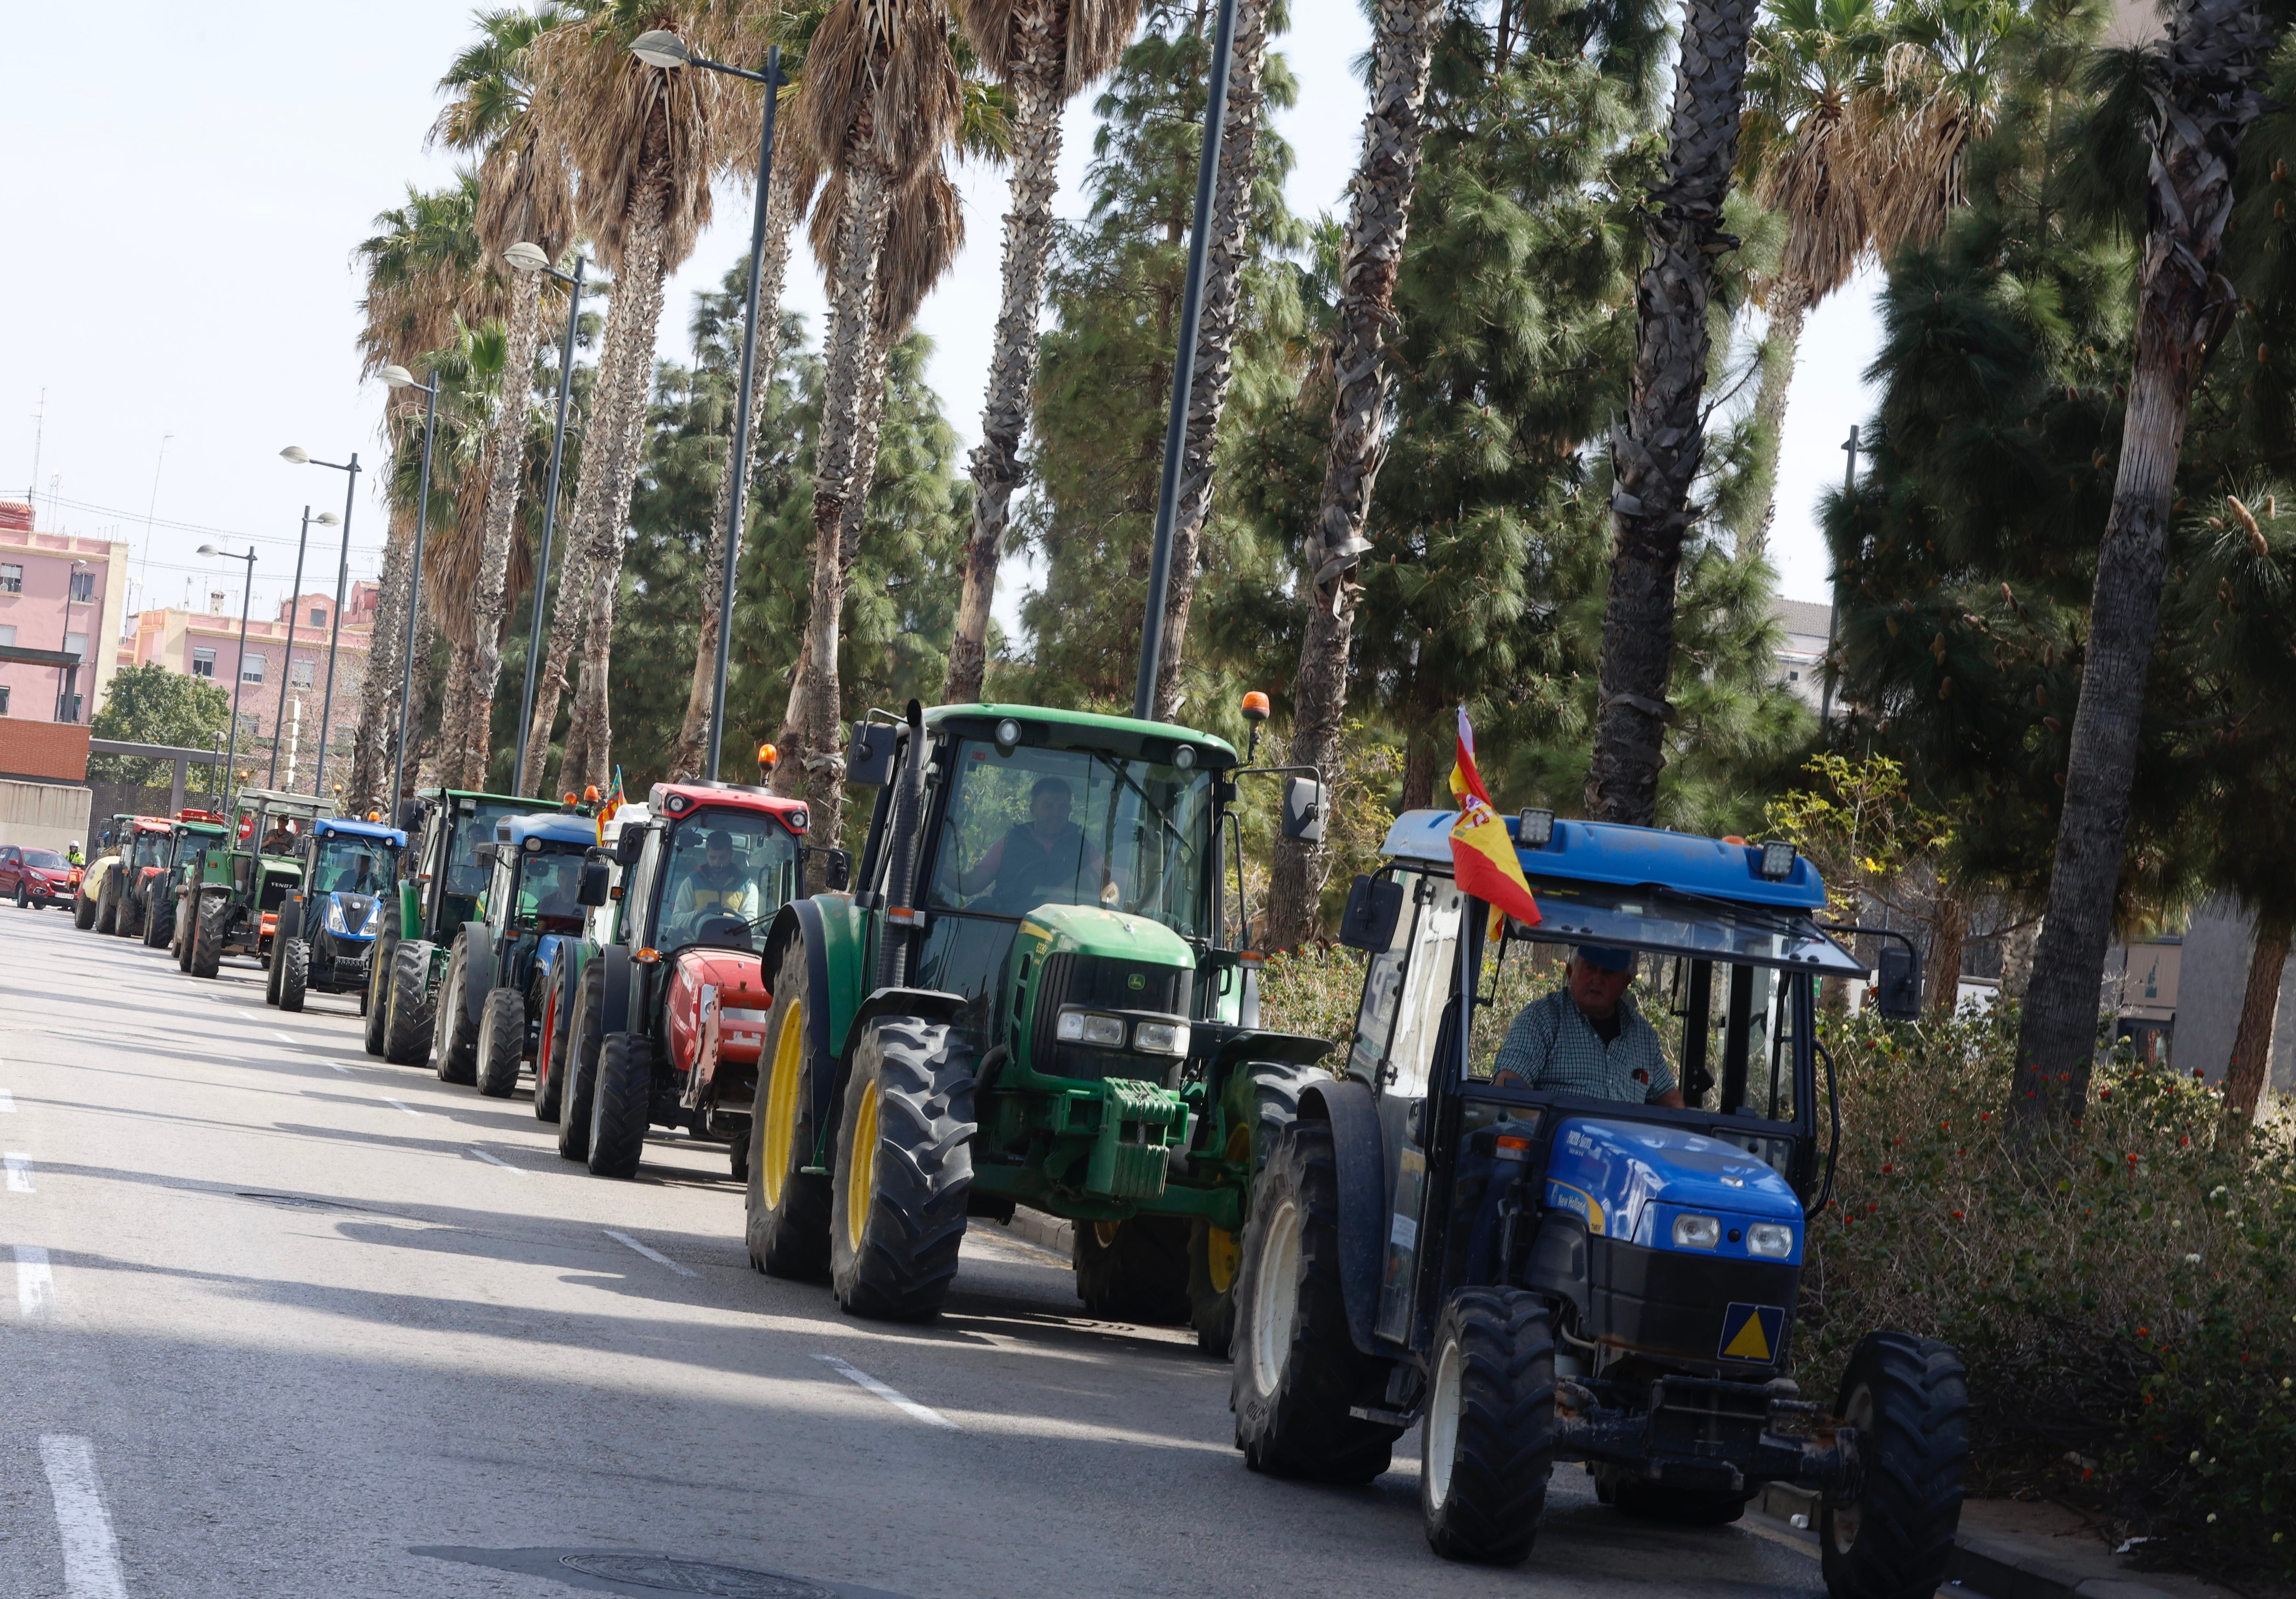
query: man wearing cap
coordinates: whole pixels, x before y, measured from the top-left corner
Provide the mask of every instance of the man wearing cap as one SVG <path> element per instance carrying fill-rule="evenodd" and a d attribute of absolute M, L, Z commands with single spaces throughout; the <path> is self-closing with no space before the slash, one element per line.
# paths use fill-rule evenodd
<path fill-rule="evenodd" d="M 1628 949 L 1579 945 L 1567 964 L 1565 987 L 1521 1010 L 1496 1055 L 1493 1082 L 1501 1086 L 1552 1090 L 1597 1098 L 1682 1109 L 1684 1101 L 1654 1030 L 1624 996 L 1634 977 L 1635 955 Z"/>

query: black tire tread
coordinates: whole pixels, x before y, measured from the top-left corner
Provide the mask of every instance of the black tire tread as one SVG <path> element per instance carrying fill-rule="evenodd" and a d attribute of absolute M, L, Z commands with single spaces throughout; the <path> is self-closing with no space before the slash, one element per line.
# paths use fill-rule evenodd
<path fill-rule="evenodd" d="M 1276 1136 L 1297 1119 L 1301 1095 L 1312 1082 L 1329 1079 L 1329 1073 L 1317 1067 L 1304 1067 L 1284 1062 L 1246 1062 L 1235 1069 L 1249 1074 L 1252 1103 L 1252 1140 L 1254 1179 Z M 1216 1359 L 1228 1358 L 1235 1324 L 1235 1281 L 1224 1291 L 1215 1285 L 1210 1270 L 1210 1224 L 1200 1221 L 1193 1226 L 1188 1246 L 1188 1321 L 1197 1333 L 1200 1351 Z"/>
<path fill-rule="evenodd" d="M 1820 1501 L 1820 1554 L 1828 1591 L 1836 1599 L 1908 1599 L 1934 1593 L 1945 1582 L 1962 1507 L 1968 1455 L 1967 1373 L 1956 1349 L 1942 1342 L 1890 1330 L 1869 1332 L 1852 1353 L 1835 1406 L 1841 1414 L 1861 1378 L 1872 1385 L 1875 1402 L 1875 1427 L 1864 1439 L 1864 1479 L 1857 1537 L 1848 1553 L 1836 1551 L 1833 1496 Z"/>
<path fill-rule="evenodd" d="M 476 1075 L 477 1026 L 472 1021 L 464 988 L 468 962 L 468 943 L 459 936 L 454 946 L 447 972 L 442 980 L 433 1023 L 432 1051 L 439 1080 L 464 1086 L 474 1083 Z"/>
<path fill-rule="evenodd" d="M 938 1313 L 955 1276 L 965 1224 L 972 1165 L 974 1052 L 961 1032 L 946 1022 L 887 1015 L 870 1021 L 855 1049 L 838 1141 L 839 1155 L 831 1180 L 832 1286 L 846 1312 L 872 1319 L 919 1320 Z M 876 1179 L 861 1239 L 849 1240 L 837 1218 L 845 1216 L 847 1185 L 865 1162 L 873 1162 Z M 845 1148 L 846 1131 L 864 1086 L 877 1086 L 879 1139 L 874 1152 Z"/>
<path fill-rule="evenodd" d="M 592 1128 L 594 1079 L 603 1043 L 603 959 L 593 957 L 578 983 L 569 1044 L 565 1084 L 561 1101 L 557 1148 L 562 1158 L 575 1161 L 586 1161 Z"/>
<path fill-rule="evenodd" d="M 1101 1244 L 1097 1225 L 1082 1219 L 1075 1222 L 1072 1257 L 1078 1297 L 1089 1315 L 1098 1319 L 1150 1324 L 1179 1324 L 1191 1320 L 1189 1222 L 1182 1218 L 1140 1216 L 1117 1224 L 1111 1242 Z"/>
<path fill-rule="evenodd" d="M 572 1008 L 566 999 L 562 964 L 568 957 L 562 953 L 554 956 L 544 988 L 545 1015 L 550 1023 L 537 1041 L 533 1108 L 537 1119 L 552 1124 L 559 1121 L 563 1091 L 567 1045 Z"/>
<path fill-rule="evenodd" d="M 432 947 L 426 940 L 401 940 L 393 946 L 385 1005 L 382 1056 L 388 1063 L 418 1066 L 428 1060 L 434 1021 L 426 988 Z"/>
<path fill-rule="evenodd" d="M 283 1012 L 295 1013 L 302 1011 L 308 989 L 311 952 L 309 944 L 299 937 L 284 940 L 283 949 L 275 949 L 274 966 L 278 970 L 276 1004 Z"/>
<path fill-rule="evenodd" d="M 474 1080 L 481 1095 L 504 1099 L 514 1095 L 519 1077 L 526 1029 L 523 996 L 515 988 L 497 986 L 485 998 L 476 1051 Z"/>
<path fill-rule="evenodd" d="M 642 1034 L 619 1032 L 604 1036 L 598 1057 L 593 1098 L 587 1166 L 593 1175 L 618 1178 L 635 1177 L 642 1161 L 652 1098 L 652 1041 Z"/>
<path fill-rule="evenodd" d="M 188 969 L 193 976 L 213 980 L 218 973 L 226 922 L 232 913 L 230 898 L 219 896 L 214 901 L 202 903 L 198 914 Z"/>
<path fill-rule="evenodd" d="M 1447 1559 L 1493 1564 L 1517 1564 L 1529 1554 L 1543 1512 L 1555 1451 L 1554 1347 L 1546 1305 L 1538 1296 L 1518 1290 L 1471 1288 L 1454 1294 L 1438 1324 L 1433 1346 L 1439 1350 L 1456 1338 L 1463 1356 L 1460 1410 L 1449 1490 L 1439 1510 L 1429 1502 L 1423 1469 L 1423 1513 L 1428 1542 L 1437 1554 Z"/>

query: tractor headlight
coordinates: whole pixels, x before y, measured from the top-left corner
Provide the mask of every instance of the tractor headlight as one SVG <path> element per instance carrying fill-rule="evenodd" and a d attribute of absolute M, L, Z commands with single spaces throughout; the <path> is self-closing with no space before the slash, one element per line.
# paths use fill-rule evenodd
<path fill-rule="evenodd" d="M 1120 1018 L 1072 1010 L 1063 1010 L 1057 1020 L 1056 1035 L 1060 1041 L 1080 1043 L 1102 1047 L 1120 1048 L 1125 1044 L 1126 1024 Z"/>
<path fill-rule="evenodd" d="M 1190 1027 L 1185 1023 L 1143 1021 L 1134 1029 L 1134 1046 L 1138 1051 L 1184 1056 L 1189 1048 Z"/>
<path fill-rule="evenodd" d="M 1751 1254 L 1775 1259 L 1788 1259 L 1793 1250 L 1793 1234 L 1790 1226 L 1775 1223 L 1756 1223 L 1748 1227 L 1746 1236 L 1747 1248 Z"/>
<path fill-rule="evenodd" d="M 345 919 L 342 902 L 339 899 L 331 898 L 328 902 L 324 918 L 325 926 L 331 931 L 342 936 L 352 936 L 352 931 Z"/>
<path fill-rule="evenodd" d="M 1717 1218 L 1706 1216 L 1681 1215 L 1675 1219 L 1672 1229 L 1672 1242 L 1677 1248 L 1711 1250 L 1717 1247 L 1720 1235 L 1720 1224 Z"/>

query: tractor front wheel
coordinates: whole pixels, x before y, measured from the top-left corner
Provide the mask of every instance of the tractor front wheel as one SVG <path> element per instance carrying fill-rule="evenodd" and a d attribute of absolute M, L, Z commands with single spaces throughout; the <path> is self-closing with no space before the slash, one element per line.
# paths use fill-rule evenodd
<path fill-rule="evenodd" d="M 217 974 L 224 945 L 232 914 L 229 899 L 219 898 L 200 907 L 188 969 L 193 976 L 212 980 Z"/>
<path fill-rule="evenodd" d="M 515 988 L 499 986 L 486 995 L 475 1048 L 475 1080 L 480 1092 L 487 1097 L 512 1097 L 517 1086 L 525 1039 L 526 1024 L 523 996 Z"/>
<path fill-rule="evenodd" d="M 1239 1067 L 1228 1093 L 1234 1096 L 1226 1144 L 1218 1157 L 1227 1162 L 1248 1162 L 1247 1193 L 1278 1136 L 1297 1119 L 1301 1093 L 1310 1083 L 1329 1080 L 1329 1074 L 1319 1069 L 1279 1062 L 1254 1062 Z M 1239 1234 L 1199 1220 L 1191 1229 L 1187 1264 L 1188 1320 L 1197 1332 L 1200 1350 L 1216 1359 L 1228 1359 L 1235 1324 L 1235 1282 L 1241 1246 Z"/>
<path fill-rule="evenodd" d="M 459 937 L 455 944 L 442 988 L 435 1020 L 432 1045 L 438 1078 L 444 1083 L 468 1085 L 476 1080 L 477 1027 L 471 1018 L 466 995 L 468 944 Z"/>
<path fill-rule="evenodd" d="M 164 914 L 165 900 L 162 896 L 167 886 L 164 881 L 156 881 L 146 892 L 143 920 L 143 941 L 146 947 L 158 948 L 168 942 L 168 922 Z"/>
<path fill-rule="evenodd" d="M 290 938 L 275 949 L 273 965 L 275 974 L 275 1001 L 280 1010 L 295 1013 L 303 1010 L 309 978 L 311 950 L 309 943 L 299 938 Z"/>
<path fill-rule="evenodd" d="M 1350 1409 L 1382 1395 L 1390 1364 L 1357 1351 L 1348 1327 L 1340 1270 L 1337 1164 L 1330 1127 L 1323 1122 L 1296 1121 L 1276 1139 L 1255 1188 L 1237 1272 L 1237 1334 L 1245 1341 L 1234 1362 L 1231 1395 L 1237 1444 L 1251 1470 L 1319 1482 L 1365 1483 L 1386 1470 L 1401 1428 L 1354 1416 Z"/>
<path fill-rule="evenodd" d="M 402 940 L 394 947 L 389 970 L 383 1037 L 383 1058 L 391 1064 L 419 1065 L 427 1061 L 433 1025 L 428 987 L 433 946 L 425 940 Z"/>
<path fill-rule="evenodd" d="M 817 1128 L 814 1113 L 815 1085 L 835 1066 L 814 1038 L 809 962 L 800 939 L 789 940 L 771 981 L 772 1004 L 767 1015 L 750 1133 L 751 1147 L 745 1200 L 745 1235 L 752 1266 L 773 1275 L 812 1281 L 831 1276 L 831 1183 L 825 1176 L 805 1169 L 816 1165 Z"/>
<path fill-rule="evenodd" d="M 641 1163 L 651 1105 L 652 1081 L 652 1042 L 644 1035 L 619 1031 L 604 1037 L 598 1056 L 593 1095 L 587 1165 L 592 1175 L 624 1178 L 634 1177 Z"/>
<path fill-rule="evenodd" d="M 969 1142 L 976 1129 L 972 1104 L 975 1055 L 962 1034 L 949 1024 L 907 1017 L 881 1017 L 869 1023 L 855 1049 L 836 1136 L 837 1156 L 831 1181 L 831 1275 L 834 1296 L 848 1313 L 876 1319 L 914 1320 L 939 1310 L 957 1270 L 972 1174 Z"/>
<path fill-rule="evenodd" d="M 143 928 L 143 897 L 131 886 L 123 882 L 118 898 L 115 929 L 117 935 L 126 938 L 140 938 Z"/>
<path fill-rule="evenodd" d="M 1152 1324 L 1175 1324 L 1190 1321 L 1190 1227 L 1186 1218 L 1145 1216 L 1118 1222 L 1078 1221 L 1074 1225 L 1073 1262 L 1077 1293 L 1089 1315 L 1101 1319 Z"/>
<path fill-rule="evenodd" d="M 189 972 L 200 902 L 197 895 L 186 895 L 176 907 L 170 949 L 180 971 Z"/>
<path fill-rule="evenodd" d="M 363 1045 L 365 1054 L 381 1058 L 385 1054 L 390 972 L 398 940 L 378 938 L 369 950 L 367 980 L 362 995 Z"/>
<path fill-rule="evenodd" d="M 101 934 L 113 935 L 118 932 L 120 910 L 119 889 L 120 868 L 117 865 L 105 873 L 101 889 L 95 919 L 95 931 Z"/>
<path fill-rule="evenodd" d="M 1444 1558 L 1496 1564 L 1517 1564 L 1529 1554 L 1543 1512 L 1554 1451 L 1554 1346 L 1544 1301 L 1521 1291 L 1475 1288 L 1456 1293 L 1438 1322 L 1423 1432 L 1421 1491 L 1423 1526 L 1431 1546 Z"/>
<path fill-rule="evenodd" d="M 594 957 L 586 969 L 577 990 L 568 1041 L 559 1119 L 558 1150 L 562 1159 L 578 1161 L 587 1160 L 597 1069 L 603 1045 L 604 962 Z"/>
<path fill-rule="evenodd" d="M 1956 1351 L 1943 1342 L 1886 1330 L 1869 1333 L 1857 1344 L 1845 1371 L 1834 1414 L 1857 1431 L 1862 1456 L 1862 1480 L 1857 1498 L 1841 1501 L 1831 1492 L 1821 1500 L 1818 1529 L 1823 1574 L 1832 1599 L 1911 1599 L 1933 1593 L 1944 1583 L 1959 1521 L 1968 1452 L 1966 1372 Z"/>
<path fill-rule="evenodd" d="M 569 1009 L 563 1003 L 566 988 L 563 964 L 567 957 L 562 954 L 554 958 L 545 983 L 535 1062 L 534 1112 L 537 1119 L 553 1123 L 560 1119 L 570 1021 Z"/>
<path fill-rule="evenodd" d="M 82 890 L 74 891 L 73 919 L 75 927 L 81 931 L 89 931 L 94 927 L 98 913 L 97 903 Z"/>

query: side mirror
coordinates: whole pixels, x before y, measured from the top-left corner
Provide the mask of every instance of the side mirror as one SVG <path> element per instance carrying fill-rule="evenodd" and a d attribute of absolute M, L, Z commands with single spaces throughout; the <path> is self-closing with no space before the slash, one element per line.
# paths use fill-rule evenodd
<path fill-rule="evenodd" d="M 853 738 L 846 757 L 847 765 L 846 780 L 850 783 L 882 788 L 890 781 L 893 771 L 898 729 L 890 724 L 857 722 L 853 726 Z"/>
<path fill-rule="evenodd" d="M 1354 878 L 1341 922 L 1338 939 L 1343 947 L 1372 953 L 1390 948 L 1405 900 L 1404 886 L 1397 880 L 1359 875 Z"/>
<path fill-rule="evenodd" d="M 618 863 L 626 868 L 636 865 L 643 851 L 646 831 L 644 827 L 629 827 L 623 830 L 617 837 L 614 846 L 615 857 Z"/>
<path fill-rule="evenodd" d="M 1894 1021 L 1917 1021 L 1921 1013 L 1922 986 L 1921 961 L 1916 951 L 1891 943 L 1881 950 L 1875 990 L 1876 1008 L 1883 1020 Z"/>
<path fill-rule="evenodd" d="M 421 832 L 423 819 L 423 806 L 422 801 L 411 799 L 403 801 L 398 805 L 396 826 L 412 839 Z"/>
<path fill-rule="evenodd" d="M 593 855 L 583 862 L 578 882 L 577 902 L 586 907 L 602 906 L 607 903 L 610 882 L 610 869 L 608 861 Z"/>
<path fill-rule="evenodd" d="M 496 845 L 492 842 L 484 842 L 475 846 L 473 853 L 476 860 L 480 865 L 491 867 L 496 864 Z"/>
<path fill-rule="evenodd" d="M 1321 843 L 1324 838 L 1324 785 L 1313 779 L 1293 776 L 1286 778 L 1283 803 L 1282 829 L 1286 838 L 1310 843 Z"/>
<path fill-rule="evenodd" d="M 841 892 L 849 888 L 851 879 L 852 857 L 849 851 L 840 849 L 808 848 L 802 852 L 807 857 L 818 857 L 821 888 L 826 891 Z"/>

